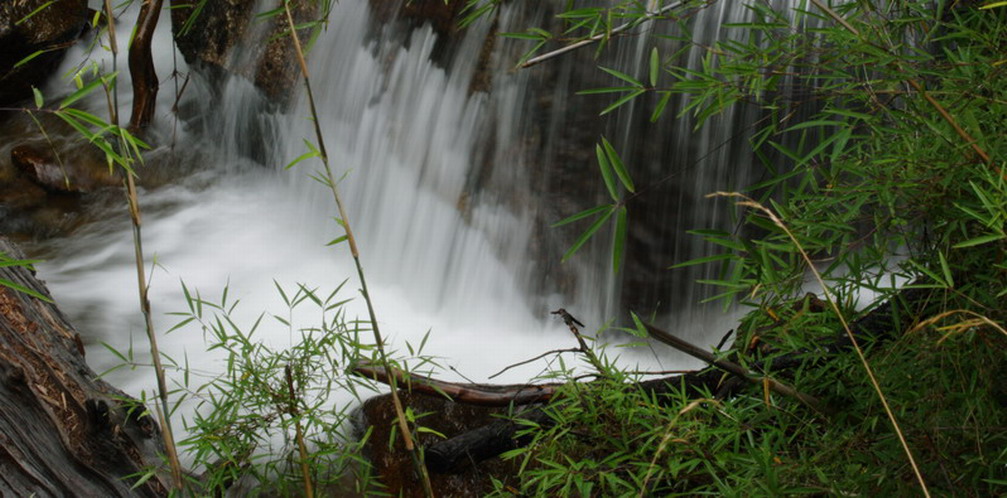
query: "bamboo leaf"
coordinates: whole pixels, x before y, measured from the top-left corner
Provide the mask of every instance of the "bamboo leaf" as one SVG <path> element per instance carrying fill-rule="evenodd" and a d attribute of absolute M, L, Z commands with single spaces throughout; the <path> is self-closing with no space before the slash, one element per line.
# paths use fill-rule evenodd
<path fill-rule="evenodd" d="M 619 79 L 627 82 L 638 88 L 642 88 L 644 86 L 639 80 L 619 71 L 612 69 L 599 66 L 599 69 Z"/>
<path fill-rule="evenodd" d="M 585 210 L 571 216 L 551 225 L 553 228 L 565 225 L 573 222 L 593 215 L 611 207 L 610 205 L 603 205 Z"/>
<path fill-rule="evenodd" d="M 635 187 L 621 159 L 616 152 L 613 146 L 602 136 L 602 144 L 609 161 L 609 162 L 622 183 L 628 191 L 635 193 Z"/>
<path fill-rule="evenodd" d="M 956 244 L 951 247 L 955 248 L 963 248 L 976 246 L 1000 240 L 1007 238 L 1004 234 L 990 234 L 967 240 Z"/>
<path fill-rule="evenodd" d="M 659 74 L 660 60 L 658 51 L 657 47 L 654 47 L 651 52 L 650 57 L 650 83 L 651 87 L 656 87 Z"/>
<path fill-rule="evenodd" d="M 103 78 L 95 78 L 83 86 L 75 92 L 61 101 L 59 105 L 59 109 L 63 109 L 83 98 L 90 94 L 96 87 L 100 86 L 103 82 Z M 114 75 L 117 73 L 111 73 Z"/>
<path fill-rule="evenodd" d="M 616 218 L 615 233 L 613 243 L 613 269 L 614 273 L 618 273 L 622 263 L 625 244 L 627 236 L 627 208 L 624 206 L 619 206 L 618 210 L 618 214 Z"/>
<path fill-rule="evenodd" d="M 610 205 L 605 213 L 597 218 L 588 229 L 583 232 L 563 256 L 561 261 L 565 262 L 577 252 L 600 228 L 612 215 L 616 211 L 615 206 Z"/>
<path fill-rule="evenodd" d="M 24 286 L 4 278 L 0 278 L 0 286 L 2 286 L 10 288 L 39 299 L 45 302 L 53 302 L 51 299 L 40 293 Z"/>
<path fill-rule="evenodd" d="M 612 104 L 600 112 L 599 115 L 604 115 L 612 111 L 630 101 L 634 99 L 647 91 L 643 89 L 638 89 L 622 97 Z"/>
<path fill-rule="evenodd" d="M 42 94 L 37 88 L 33 86 L 32 89 L 34 97 L 34 101 L 37 108 L 40 109 L 44 106 L 44 99 Z"/>
<path fill-rule="evenodd" d="M 605 185 L 612 199 L 617 201 L 619 197 L 618 192 L 609 162 L 606 154 L 601 145 L 596 145 L 596 153 L 597 159 Z"/>

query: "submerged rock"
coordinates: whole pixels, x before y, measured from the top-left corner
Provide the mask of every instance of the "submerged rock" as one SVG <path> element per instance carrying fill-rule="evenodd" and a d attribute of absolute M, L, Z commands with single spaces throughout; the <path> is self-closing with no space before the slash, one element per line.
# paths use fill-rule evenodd
<path fill-rule="evenodd" d="M 65 161 L 53 151 L 26 145 L 18 145 L 11 150 L 11 160 L 18 170 L 37 185 L 46 191 L 52 193 L 74 194 L 93 191 L 100 188 L 121 185 L 121 180 L 109 172 L 108 168 L 87 160 L 84 153 L 84 161 L 79 154 L 72 160 Z"/>

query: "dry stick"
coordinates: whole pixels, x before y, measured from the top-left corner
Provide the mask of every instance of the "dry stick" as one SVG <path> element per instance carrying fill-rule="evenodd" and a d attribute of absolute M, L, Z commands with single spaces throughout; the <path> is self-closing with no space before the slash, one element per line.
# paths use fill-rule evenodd
<path fill-rule="evenodd" d="M 178 457 L 170 421 L 170 412 L 167 399 L 167 388 L 153 324 L 145 272 L 141 228 L 142 223 L 134 175 L 131 170 L 127 170 L 125 179 L 129 212 L 131 217 L 140 306 L 145 321 L 145 325 L 158 386 L 158 392 L 161 403 L 162 419 L 162 434 L 175 488 L 180 490 L 183 484 L 181 467 Z M 105 0 L 104 4 L 106 15 L 114 72 L 118 53 L 115 35 L 115 23 L 110 0 Z M 111 124 L 118 129 L 119 122 L 117 104 L 117 91 L 113 90 L 109 108 Z M 128 144 L 124 144 L 123 150 L 129 150 Z"/>
<path fill-rule="evenodd" d="M 904 81 L 915 89 L 941 116 L 986 164 L 991 164 L 991 157 L 966 130 L 961 127 L 955 118 L 914 79 L 908 78 Z M 862 40 L 874 46 L 874 44 L 863 39 L 860 32 L 845 19 L 836 12 L 819 0 L 810 0 L 813 4 L 850 32 Z M 1000 168 L 994 165 L 994 170 L 999 174 L 1003 174 Z M 888 50 L 884 47 L 878 47 L 884 50 Z"/>
<path fill-rule="evenodd" d="M 300 67 L 304 80 L 318 144 L 319 155 L 324 167 L 325 181 L 330 188 L 339 211 L 340 223 L 344 229 L 346 237 L 361 285 L 361 291 L 367 306 L 377 350 L 381 361 L 385 368 L 392 371 L 383 344 L 383 340 L 367 285 L 355 238 L 338 189 L 337 184 L 330 167 L 328 157 L 310 82 L 308 69 L 288 0 L 282 0 L 288 24 Z M 392 375 L 390 386 L 393 403 L 396 413 L 396 417 L 405 447 L 423 484 L 425 497 L 434 497 L 427 468 L 419 456 L 407 422 L 401 400 L 398 395 L 396 378 Z"/>
<path fill-rule="evenodd" d="M 759 375 L 748 370 L 739 364 L 723 359 L 718 358 L 714 355 L 702 349 L 652 325 L 644 324 L 651 336 L 661 342 L 754 384 L 768 385 L 769 389 L 782 395 L 797 399 L 820 414 L 829 415 L 828 411 L 820 401 L 814 396 L 801 392 L 789 385 L 766 376 Z"/>
<path fill-rule="evenodd" d="M 765 213 L 775 225 L 785 232 L 788 237 L 795 245 L 820 286 L 827 301 L 840 321 L 875 391 L 878 396 L 900 442 L 925 496 L 929 498 L 930 494 L 928 488 L 899 425 L 875 376 L 873 371 L 857 341 L 855 336 L 827 286 L 803 247 L 784 223 L 777 217 L 775 213 L 761 204 L 742 194 L 734 192 L 717 192 L 709 196 L 719 196 L 739 198 L 743 200 L 737 202 L 738 206 L 749 207 Z"/>
<path fill-rule="evenodd" d="M 585 46 L 593 44 L 605 39 L 633 28 L 663 15 L 668 12 L 689 2 L 689 0 L 682 0 L 666 6 L 654 12 L 648 12 L 645 16 L 619 26 L 607 32 L 598 34 L 547 53 L 535 57 L 530 59 L 521 65 L 520 68 L 527 68 Z"/>
<path fill-rule="evenodd" d="M 290 393 L 289 404 L 289 411 L 295 422 L 296 439 L 299 451 L 301 468 L 304 481 L 305 495 L 308 498 L 313 498 L 314 494 L 310 471 L 308 464 L 308 454 L 299 417 L 300 415 L 297 406 L 297 401 L 291 369 L 289 365 L 285 365 L 284 369 L 289 392 Z"/>

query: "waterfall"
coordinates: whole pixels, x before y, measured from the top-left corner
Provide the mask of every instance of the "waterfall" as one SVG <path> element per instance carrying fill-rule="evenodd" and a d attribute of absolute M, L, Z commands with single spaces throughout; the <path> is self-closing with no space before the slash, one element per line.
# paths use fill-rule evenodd
<path fill-rule="evenodd" d="M 365 0 L 344 0 L 335 5 L 328 27 L 310 53 L 310 69 L 330 155 L 348 202 L 380 323 L 394 350 L 431 332 L 425 350 L 476 381 L 517 361 L 576 344 L 549 311 L 562 306 L 580 317 L 591 333 L 611 319 L 625 320 L 629 308 L 700 344 L 715 344 L 730 326 L 720 307 L 698 304 L 709 293 L 693 283 L 705 269 L 671 272 L 664 268 L 710 250 L 685 230 L 714 227 L 732 229 L 732 213 L 726 204 L 703 199 L 703 193 L 743 188 L 755 174 L 744 141 L 752 112 L 735 108 L 695 133 L 691 118 L 673 119 L 685 101 L 673 102 L 661 124 L 646 123 L 654 102 L 644 98 L 601 119 L 596 114 L 611 102 L 611 96 L 575 96 L 575 91 L 612 84 L 596 68 L 590 47 L 524 71 L 513 69 L 523 45 L 497 38 L 499 33 L 545 22 L 555 11 L 549 2 L 510 2 L 445 45 L 430 25 L 404 30 L 401 25 L 375 23 Z M 233 76 L 218 89 L 195 77 L 178 105 L 184 119 L 175 123 L 169 86 L 164 84 L 155 132 L 159 146 L 149 154 L 140 175 L 177 178 L 143 190 L 144 245 L 155 265 L 150 292 L 158 331 L 166 331 L 178 320 L 165 314 L 186 309 L 180 281 L 209 299 L 227 289 L 240 303 L 240 321 L 249 326 L 261 312 L 284 314 L 273 283 L 289 289 L 299 282 L 326 293 L 347 278 L 350 315 L 366 316 L 347 249 L 324 245 L 341 234 L 327 190 L 308 178 L 310 161 L 283 172 L 282 167 L 306 151 L 314 136 L 302 94 L 285 112 L 268 105 L 248 81 Z M 131 240 L 124 206 L 109 201 L 92 207 L 98 220 L 67 237 L 43 243 L 35 250 L 49 260 L 38 267 L 58 302 L 85 336 L 89 361 L 98 372 L 120 363 L 100 342 L 122 351 L 145 342 L 136 296 Z M 609 258 L 610 236 L 604 230 L 573 259 L 561 265 L 560 257 L 583 227 L 548 228 L 550 224 L 607 198 L 594 159 L 594 145 L 603 133 L 617 147 L 638 184 L 653 186 L 629 203 L 631 230 L 624 271 L 613 275 Z M 735 2 L 717 2 L 689 20 L 695 37 L 705 43 L 725 34 L 724 23 L 744 21 L 751 13 Z M 161 349 L 179 361 L 204 366 L 216 361 L 204 352 L 201 332 L 190 327 L 170 332 Z M 655 39 L 641 36 L 604 53 L 597 64 L 637 74 Z M 659 347 L 642 351 L 621 350 L 625 363 L 667 369 L 696 365 L 677 353 Z M 133 393 L 152 386 L 152 377 L 119 370 L 107 379 Z M 173 60 L 166 20 L 155 43 L 159 73 L 166 76 Z M 289 331 L 272 323 L 259 336 L 280 346 L 292 340 Z M 545 362 L 510 371 L 505 381 L 521 382 L 543 371 Z M 670 55 L 676 43 L 662 40 L 658 49 Z M 684 53 L 698 64 L 701 49 Z"/>

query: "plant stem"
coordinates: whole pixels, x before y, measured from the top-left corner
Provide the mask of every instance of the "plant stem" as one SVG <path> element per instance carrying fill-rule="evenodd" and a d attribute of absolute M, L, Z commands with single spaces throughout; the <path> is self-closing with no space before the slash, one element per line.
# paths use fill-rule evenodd
<path fill-rule="evenodd" d="M 734 192 L 728 193 L 718 192 L 710 195 L 740 198 L 736 205 L 752 208 L 765 213 L 774 224 L 781 229 L 794 244 L 818 283 L 822 287 L 822 292 L 830 306 L 841 323 L 867 375 L 870 382 L 882 404 L 885 412 L 890 421 L 924 494 L 927 498 L 931 497 L 928 488 L 900 426 L 875 375 L 845 317 L 838 306 L 823 278 L 796 237 L 774 212 L 761 204 L 742 194 Z"/>
<path fill-rule="evenodd" d="M 175 488 L 180 490 L 182 486 L 182 474 L 170 422 L 170 411 L 167 399 L 167 388 L 151 314 L 151 308 L 146 280 L 141 231 L 142 222 L 135 181 L 134 172 L 129 168 L 125 168 L 125 183 L 129 212 L 131 217 L 140 307 L 145 321 L 145 325 L 158 386 L 158 392 L 161 403 L 162 419 L 162 434 Z M 118 52 L 115 35 L 115 23 L 110 0 L 105 0 L 104 5 L 106 14 L 110 45 L 112 53 L 113 72 L 115 71 Z M 115 129 L 119 129 L 117 90 L 113 87 L 109 108 L 110 120 Z M 124 154 L 131 149 L 127 144 L 121 144 Z M 119 136 L 122 141 L 121 131 Z"/>
<path fill-rule="evenodd" d="M 392 371 L 383 344 L 383 340 L 374 308 L 368 289 L 364 272 L 355 238 L 351 228 L 351 224 L 330 166 L 319 118 L 313 95 L 307 64 L 290 8 L 289 0 L 282 0 L 289 28 L 304 81 L 317 140 L 320 158 L 324 167 L 325 181 L 330 189 L 339 211 L 340 223 L 344 229 L 361 286 L 361 293 L 365 300 L 380 361 L 387 371 Z M 407 451 L 422 482 L 425 496 L 434 497 L 428 471 L 415 446 L 398 392 L 397 383 L 393 375 L 390 384 L 391 395 L 396 413 L 397 422 Z"/>
<path fill-rule="evenodd" d="M 288 409 L 295 422 L 296 439 L 298 446 L 300 458 L 300 463 L 304 482 L 305 494 L 305 498 L 314 498 L 314 492 L 308 462 L 308 454 L 299 417 L 300 415 L 297 406 L 297 399 L 290 365 L 285 365 L 285 375 L 290 395 Z"/>

